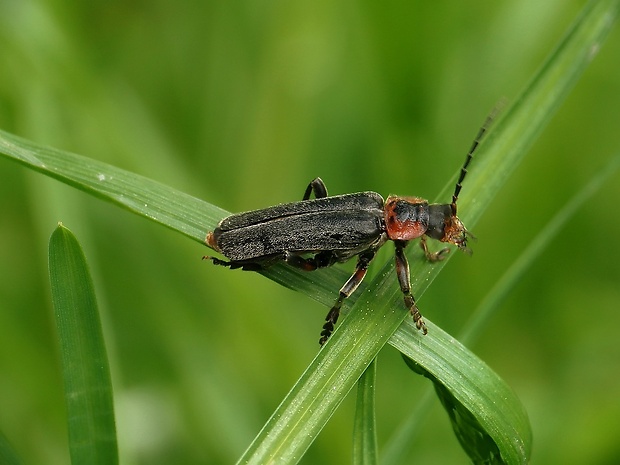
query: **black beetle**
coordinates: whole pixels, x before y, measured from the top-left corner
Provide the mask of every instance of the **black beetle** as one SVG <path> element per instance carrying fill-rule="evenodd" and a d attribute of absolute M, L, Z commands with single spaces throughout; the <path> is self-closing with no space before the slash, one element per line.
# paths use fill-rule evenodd
<path fill-rule="evenodd" d="M 404 250 L 409 241 L 421 237 L 420 244 L 427 258 L 432 261 L 441 260 L 450 249 L 446 248 L 434 253 L 428 250 L 426 237 L 451 244 L 468 253 L 467 240 L 471 235 L 457 216 L 457 201 L 468 166 L 493 116 L 489 116 L 474 140 L 460 173 L 450 204 L 430 204 L 422 198 L 390 196 L 385 200 L 376 192 L 366 192 L 328 196 L 326 186 L 320 178 L 314 179 L 306 189 L 303 200 L 232 215 L 221 220 L 215 230 L 207 234 L 206 244 L 230 259 L 226 261 L 212 257 L 204 257 L 219 265 L 256 271 L 282 261 L 294 267 L 309 271 L 346 261 L 357 255 L 358 259 L 354 273 L 342 287 L 334 306 L 328 312 L 319 343 L 323 345 L 332 333 L 343 301 L 356 290 L 366 275 L 367 269 L 377 250 L 389 239 L 395 242 L 396 271 L 406 306 L 412 315 L 417 328 L 428 333 L 411 291 L 409 268 Z M 316 199 L 309 199 L 313 191 Z"/>

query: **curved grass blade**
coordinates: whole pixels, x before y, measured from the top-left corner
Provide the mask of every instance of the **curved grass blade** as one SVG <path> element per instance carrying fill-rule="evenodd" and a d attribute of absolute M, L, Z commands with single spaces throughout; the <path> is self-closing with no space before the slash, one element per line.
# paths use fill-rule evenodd
<path fill-rule="evenodd" d="M 481 360 L 452 337 L 439 328 L 435 329 L 433 340 L 418 346 L 406 343 L 404 335 L 415 331 L 415 327 L 405 321 L 406 330 L 398 330 L 394 337 L 394 344 L 402 353 L 409 367 L 431 380 L 442 404 L 450 418 L 455 432 L 463 448 L 474 463 L 512 464 L 528 462 L 531 449 L 532 434 L 527 414 L 515 394 L 503 380 Z M 423 364 L 416 362 L 421 358 L 425 359 Z"/>
<path fill-rule="evenodd" d="M 478 464 L 484 464 L 505 463 L 501 458 L 501 453 L 494 439 L 478 421 L 472 413 L 473 410 L 462 404 L 452 393 L 451 389 L 447 388 L 432 375 L 427 371 L 423 369 L 411 359 L 403 355 L 403 359 L 412 370 L 428 378 L 433 384 L 437 395 L 440 400 L 443 407 L 447 411 L 453 427 L 456 436 L 463 448 L 469 456 L 473 463 Z M 505 422 L 510 425 L 509 421 Z"/>
<path fill-rule="evenodd" d="M 68 422 L 70 454 L 73 464 L 118 464 L 118 454 L 110 373 L 97 306 L 94 288 L 82 250 L 74 235 L 60 224 L 51 237 L 49 247 L 49 269 L 54 312 L 60 343 Z"/>

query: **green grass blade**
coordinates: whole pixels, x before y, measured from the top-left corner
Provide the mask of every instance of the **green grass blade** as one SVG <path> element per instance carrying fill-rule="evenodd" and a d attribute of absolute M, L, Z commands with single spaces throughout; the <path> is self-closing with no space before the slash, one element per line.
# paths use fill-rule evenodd
<path fill-rule="evenodd" d="M 473 410 L 469 406 L 462 403 L 452 394 L 453 390 L 437 380 L 429 373 L 412 360 L 403 355 L 404 360 L 412 370 L 430 379 L 433 383 L 436 393 L 449 417 L 456 435 L 461 445 L 474 464 L 496 464 L 506 463 L 502 458 L 501 453 L 494 439 L 485 426 L 481 425 L 473 414 Z M 506 426 L 510 427 L 512 418 L 502 419 L 506 425 L 501 425 L 500 430 L 504 430 Z M 481 394 L 477 392 L 471 394 L 477 397 Z M 490 371 L 485 369 L 484 373 Z"/>
<path fill-rule="evenodd" d="M 49 269 L 54 312 L 60 343 L 68 421 L 70 453 L 73 464 L 118 464 L 118 457 L 110 373 L 97 306 L 94 288 L 82 250 L 74 235 L 60 224 L 51 237 L 49 247 Z"/>
<path fill-rule="evenodd" d="M 85 157 L 53 148 L 40 145 L 0 130 L 0 153 L 38 172 L 42 173 L 116 205 L 168 227 L 196 240 L 203 242 L 208 228 L 214 226 L 220 218 L 226 215 L 225 211 L 189 195 L 137 174 Z"/>
<path fill-rule="evenodd" d="M 375 359 L 369 366 L 357 383 L 357 393 L 356 412 L 354 425 L 353 442 L 353 463 L 363 465 L 373 465 L 377 463 L 378 459 L 378 449 L 376 431 L 375 400 L 376 382 L 376 370 L 377 360 Z"/>
<path fill-rule="evenodd" d="M 433 328 L 434 334 L 432 340 L 422 346 L 409 344 L 405 339 L 409 339 L 416 327 L 406 322 L 407 330 L 400 330 L 395 334 L 394 345 L 403 353 L 410 367 L 432 381 L 438 396 L 449 416 L 458 439 L 474 463 L 514 464 L 528 462 L 531 449 L 532 436 L 528 417 L 521 403 L 507 384 L 481 360 L 451 336 L 438 328 Z"/>

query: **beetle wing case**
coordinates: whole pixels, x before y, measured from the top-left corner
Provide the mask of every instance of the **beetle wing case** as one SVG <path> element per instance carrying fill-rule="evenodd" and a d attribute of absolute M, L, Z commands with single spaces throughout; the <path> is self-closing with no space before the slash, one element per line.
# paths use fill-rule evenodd
<path fill-rule="evenodd" d="M 298 253 L 321 251 L 343 251 L 342 259 L 345 260 L 376 243 L 383 243 L 383 199 L 379 194 L 372 192 L 364 192 L 309 200 L 278 205 L 269 208 L 232 215 L 222 220 L 218 227 L 213 233 L 219 249 L 226 257 L 235 262 L 254 261 L 287 252 Z"/>
<path fill-rule="evenodd" d="M 267 222 L 270 220 L 293 216 L 306 213 L 351 210 L 373 210 L 378 209 L 383 210 L 383 199 L 378 193 L 372 192 L 357 193 L 340 195 L 309 200 L 300 201 L 282 204 L 259 210 L 255 210 L 231 215 L 225 218 L 219 223 L 218 228 L 224 231 L 228 231 L 259 224 Z"/>

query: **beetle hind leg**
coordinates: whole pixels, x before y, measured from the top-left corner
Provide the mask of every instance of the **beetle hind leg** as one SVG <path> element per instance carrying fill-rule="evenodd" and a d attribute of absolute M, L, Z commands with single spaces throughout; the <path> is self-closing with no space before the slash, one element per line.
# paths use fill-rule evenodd
<path fill-rule="evenodd" d="M 360 254 L 355 270 L 353 274 L 342 287 L 339 292 L 339 296 L 334 305 L 327 314 L 319 342 L 321 346 L 326 342 L 333 332 L 336 323 L 338 319 L 343 301 L 351 295 L 359 286 L 367 273 L 367 269 L 375 254 L 374 250 Z"/>
<path fill-rule="evenodd" d="M 328 196 L 327 189 L 324 183 L 320 177 L 318 177 L 311 181 L 306 190 L 303 197 L 303 200 L 309 200 L 311 193 L 314 192 L 315 198 L 323 198 Z"/>
<path fill-rule="evenodd" d="M 209 256 L 203 256 L 202 259 L 205 260 L 210 260 L 214 265 L 228 267 L 232 270 L 233 269 L 238 269 L 240 268 L 245 271 L 259 271 L 265 268 L 263 265 L 259 263 L 245 262 L 247 263 L 232 261 L 228 261 L 220 259 L 215 257 Z"/>
<path fill-rule="evenodd" d="M 207 256 L 203 256 L 202 259 L 204 260 L 208 260 L 212 261 L 213 264 L 220 266 L 228 266 L 232 267 L 232 262 L 219 259 L 215 257 Z"/>

